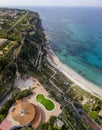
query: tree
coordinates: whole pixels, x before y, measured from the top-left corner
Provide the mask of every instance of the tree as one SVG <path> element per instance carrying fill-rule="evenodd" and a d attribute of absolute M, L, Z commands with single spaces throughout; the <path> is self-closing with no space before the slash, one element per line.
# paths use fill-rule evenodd
<path fill-rule="evenodd" d="M 0 70 L 3 70 L 4 68 L 8 63 L 7 59 L 5 58 L 0 58 Z"/>
<path fill-rule="evenodd" d="M 26 97 L 32 94 L 32 91 L 30 89 L 26 89 L 22 91 L 16 96 L 16 100 L 23 99 L 21 98 Z"/>
<path fill-rule="evenodd" d="M 83 108 L 86 112 L 89 112 L 90 108 L 90 105 L 89 104 L 85 104 L 84 103 Z"/>
<path fill-rule="evenodd" d="M 11 75 L 15 75 L 16 71 L 16 65 L 14 63 L 10 63 L 8 66 L 8 70 L 13 74 Z"/>
<path fill-rule="evenodd" d="M 48 130 L 49 124 L 49 122 L 45 123 L 44 122 L 41 126 L 41 130 Z"/>
<path fill-rule="evenodd" d="M 49 125 L 48 130 L 52 130 L 54 129 L 50 126 L 52 125 Z"/>
<path fill-rule="evenodd" d="M 89 117 L 95 120 L 98 116 L 98 113 L 95 111 L 91 111 L 89 112 L 88 113 Z"/>
<path fill-rule="evenodd" d="M 51 127 L 54 123 L 56 119 L 56 117 L 55 116 L 51 116 L 49 120 L 49 121 L 51 125 Z"/>

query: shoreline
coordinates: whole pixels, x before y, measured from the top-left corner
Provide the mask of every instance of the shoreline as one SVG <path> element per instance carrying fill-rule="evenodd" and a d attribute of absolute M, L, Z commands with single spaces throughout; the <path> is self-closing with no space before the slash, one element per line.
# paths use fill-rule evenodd
<path fill-rule="evenodd" d="M 62 63 L 55 54 L 51 48 L 49 43 L 49 39 L 47 35 L 46 37 L 47 41 L 46 45 L 47 43 L 46 47 L 47 45 L 46 49 L 47 47 L 47 58 L 51 65 L 61 72 L 62 73 L 73 82 L 81 88 L 90 93 L 94 95 L 100 99 L 102 100 L 102 89 L 100 88 L 96 85 L 90 82 L 86 79 L 84 78 L 76 72 L 69 67 Z"/>

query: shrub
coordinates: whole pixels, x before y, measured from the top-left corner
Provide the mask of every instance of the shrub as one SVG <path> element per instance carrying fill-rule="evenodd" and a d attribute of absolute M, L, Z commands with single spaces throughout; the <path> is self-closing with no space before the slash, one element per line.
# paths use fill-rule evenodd
<path fill-rule="evenodd" d="M 8 64 L 8 62 L 6 58 L 0 58 L 0 70 L 4 69 L 7 64 Z"/>
<path fill-rule="evenodd" d="M 91 111 L 89 112 L 88 113 L 89 117 L 95 120 L 98 116 L 98 113 L 95 111 Z"/>
<path fill-rule="evenodd" d="M 89 112 L 90 108 L 90 105 L 89 104 L 85 104 L 84 103 L 83 108 L 86 112 Z"/>
<path fill-rule="evenodd" d="M 26 97 L 30 95 L 31 93 L 32 95 L 32 91 L 30 89 L 26 89 L 24 90 L 20 93 L 17 95 L 16 99 L 18 100 L 24 98 L 22 97 Z"/>

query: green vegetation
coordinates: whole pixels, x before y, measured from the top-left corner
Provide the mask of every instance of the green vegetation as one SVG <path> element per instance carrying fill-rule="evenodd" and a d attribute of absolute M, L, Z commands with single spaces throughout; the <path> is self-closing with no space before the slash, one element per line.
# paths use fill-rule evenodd
<path fill-rule="evenodd" d="M 18 130 L 35 130 L 31 127 L 24 127 L 20 129 Z"/>
<path fill-rule="evenodd" d="M 38 94 L 36 97 L 36 101 L 42 104 L 46 109 L 46 110 L 51 111 L 55 108 L 55 106 L 53 102 L 47 98 L 42 94 Z"/>
<path fill-rule="evenodd" d="M 69 96 L 80 103 L 81 104 L 83 109 L 87 112 L 91 111 L 95 111 L 99 112 L 102 108 L 102 101 L 96 97 L 85 91 L 77 86 L 73 86 L 75 87 L 71 88 L 71 90 L 68 94 L 68 96 Z"/>
<path fill-rule="evenodd" d="M 85 104 L 84 103 L 83 108 L 86 112 L 89 112 L 90 110 L 90 105 L 89 104 Z"/>
<path fill-rule="evenodd" d="M 91 111 L 89 112 L 88 113 L 89 117 L 95 120 L 98 116 L 98 113 L 95 111 Z"/>
<path fill-rule="evenodd" d="M 55 125 L 54 124 L 54 123 L 56 119 L 56 117 L 52 116 L 49 120 L 49 122 L 45 123 L 44 122 L 41 126 L 41 130 L 62 130 L 62 129 Z"/>
<path fill-rule="evenodd" d="M 39 52 L 40 50 L 44 50 L 42 43 L 46 40 L 45 39 L 44 34 L 42 30 L 41 21 L 39 17 L 38 13 L 25 10 L 20 10 L 4 9 L 0 9 L 4 15 L 0 16 L 0 21 L 2 24 L 0 23 L 0 27 L 2 28 L 0 31 L 0 38 L 3 38 L 8 40 L 1 45 L 0 46 L 0 100 L 2 101 L 5 97 L 6 95 L 10 93 L 10 90 L 14 87 L 13 82 L 15 79 L 17 70 L 20 74 L 24 74 L 28 72 L 27 71 L 32 69 L 33 67 L 33 71 L 37 70 L 37 68 L 39 65 L 39 58 L 41 59 L 42 54 L 40 57 Z M 5 16 L 5 10 L 8 14 L 8 15 Z M 33 32 L 35 33 L 30 33 Z"/>
<path fill-rule="evenodd" d="M 32 94 L 32 91 L 30 89 L 26 89 L 24 90 L 19 93 L 18 94 L 15 98 L 17 100 L 21 99 L 28 96 Z"/>
<path fill-rule="evenodd" d="M 92 130 L 92 129 L 89 124 L 87 124 L 84 120 L 83 122 L 83 118 L 79 112 L 81 118 L 80 118 L 75 110 L 82 110 L 81 114 L 83 110 L 85 110 L 91 118 L 95 120 L 102 127 L 102 123 L 97 115 L 97 114 L 102 108 L 102 101 L 81 89 L 73 83 L 61 73 L 52 66 L 51 65 L 48 61 L 46 55 L 47 54 L 46 47 L 46 41 L 41 22 L 38 13 L 33 12 L 25 10 L 11 10 L 13 9 L 9 10 L 14 12 L 14 16 L 9 16 L 12 14 L 10 13 L 9 12 L 8 16 L 0 16 L 0 20 L 3 24 L 0 24 L 0 28 L 2 28 L 0 31 L 0 38 L 4 38 L 8 40 L 0 46 L 0 101 L 2 101 L 8 95 L 12 92 L 12 97 L 4 104 L 0 110 L 0 122 L 4 119 L 7 114 L 9 109 L 16 99 L 20 99 L 29 95 L 32 92 L 29 90 L 19 91 L 15 92 L 14 89 L 17 90 L 14 86 L 14 82 L 16 77 L 16 72 L 18 72 L 22 75 L 27 74 L 36 78 L 43 84 L 46 89 L 50 94 L 50 97 L 57 101 L 61 104 L 62 112 L 62 113 L 58 118 L 64 122 L 64 125 L 61 129 L 54 125 L 54 123 L 53 118 L 46 123 L 45 123 L 41 126 L 41 130 Z M 10 9 L 0 9 L 4 12 Z M 31 129 L 29 128 L 22 128 L 23 130 L 26 129 Z M 45 102 L 44 102 L 46 107 L 48 107 Z M 76 109 L 73 109 L 73 105 L 74 107 Z M 61 91 L 57 90 L 60 89 Z M 51 105 L 54 107 L 56 106 Z"/>
<path fill-rule="evenodd" d="M 4 104 L 0 110 L 0 122 L 5 118 L 8 113 L 10 107 L 14 104 L 16 100 L 21 99 L 30 95 L 31 93 L 32 95 L 32 91 L 30 89 L 26 89 L 22 91 L 18 90 L 16 90 L 15 94 L 14 92 L 11 98 Z"/>

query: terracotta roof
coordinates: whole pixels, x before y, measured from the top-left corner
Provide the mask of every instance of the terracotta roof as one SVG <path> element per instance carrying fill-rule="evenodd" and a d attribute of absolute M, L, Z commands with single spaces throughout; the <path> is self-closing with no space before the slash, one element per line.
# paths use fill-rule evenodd
<path fill-rule="evenodd" d="M 31 126 L 35 129 L 37 129 L 39 126 L 41 122 L 42 114 L 41 116 L 41 111 L 40 111 L 38 106 L 35 106 L 35 112 L 36 114 L 34 119 L 31 124 L 33 125 Z"/>
<path fill-rule="evenodd" d="M 12 116 L 14 120 L 20 123 L 20 125 L 24 126 L 25 125 L 26 125 L 32 122 L 35 116 L 35 108 L 31 103 L 23 101 L 19 102 L 18 102 L 13 112 L 12 111 Z"/>

